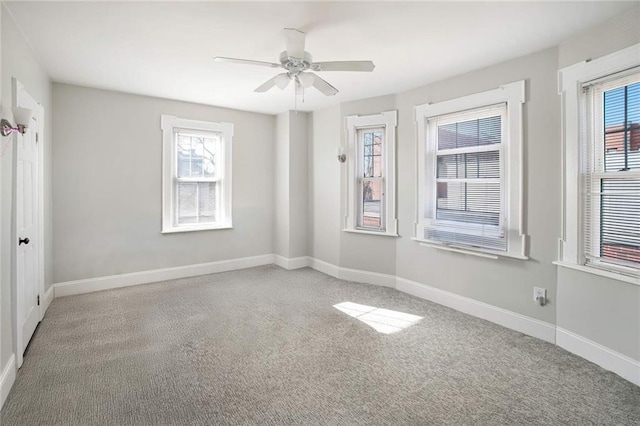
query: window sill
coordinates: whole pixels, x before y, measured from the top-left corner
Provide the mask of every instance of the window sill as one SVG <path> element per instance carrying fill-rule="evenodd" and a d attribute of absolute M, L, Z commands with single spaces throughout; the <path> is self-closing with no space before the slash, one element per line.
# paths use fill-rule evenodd
<path fill-rule="evenodd" d="M 230 229 L 234 227 L 230 225 L 221 225 L 201 227 L 185 227 L 165 229 L 161 230 L 161 234 L 168 234 L 188 232 L 217 230 Z"/>
<path fill-rule="evenodd" d="M 400 236 L 396 233 L 391 232 L 387 231 L 372 231 L 360 229 L 354 229 L 346 228 L 341 230 L 344 232 L 363 234 L 374 235 L 390 237 L 398 237 Z"/>
<path fill-rule="evenodd" d="M 518 254 L 503 252 L 499 252 L 477 248 L 465 247 L 462 246 L 448 245 L 426 240 L 415 238 L 411 238 L 422 246 L 434 248 L 440 250 L 453 252 L 486 258 L 497 260 L 500 257 L 514 258 L 520 260 L 528 260 L 529 256 L 523 256 Z"/>
<path fill-rule="evenodd" d="M 561 261 L 556 261 L 552 263 L 558 266 L 583 272 L 601 276 L 612 279 L 626 282 L 631 284 L 640 285 L 640 277 L 634 277 L 615 272 L 609 270 L 586 266 L 584 265 L 579 265 L 567 262 Z"/>

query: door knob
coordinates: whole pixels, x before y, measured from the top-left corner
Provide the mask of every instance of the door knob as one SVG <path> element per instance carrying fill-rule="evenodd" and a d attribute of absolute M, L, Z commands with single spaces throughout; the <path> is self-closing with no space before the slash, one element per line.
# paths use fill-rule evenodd
<path fill-rule="evenodd" d="M 29 244 L 30 241 L 28 237 L 23 239 L 21 238 L 19 238 L 19 245 L 25 244 Z"/>

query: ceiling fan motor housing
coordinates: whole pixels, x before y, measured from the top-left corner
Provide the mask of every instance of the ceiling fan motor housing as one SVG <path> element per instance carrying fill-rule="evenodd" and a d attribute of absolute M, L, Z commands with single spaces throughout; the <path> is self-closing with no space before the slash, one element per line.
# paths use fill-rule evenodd
<path fill-rule="evenodd" d="M 284 68 L 291 74 L 295 75 L 301 72 L 306 70 L 311 69 L 312 62 L 312 55 L 305 51 L 303 58 L 295 58 L 288 55 L 287 51 L 283 51 L 280 55 L 279 59 L 282 66 Z"/>

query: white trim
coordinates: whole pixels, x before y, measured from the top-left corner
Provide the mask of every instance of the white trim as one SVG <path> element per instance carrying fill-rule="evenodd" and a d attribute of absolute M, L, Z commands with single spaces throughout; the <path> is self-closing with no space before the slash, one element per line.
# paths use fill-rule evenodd
<path fill-rule="evenodd" d="M 396 276 L 385 274 L 367 271 L 348 268 L 340 267 L 339 270 L 339 274 L 338 278 L 343 280 L 369 284 L 393 288 L 395 288 Z"/>
<path fill-rule="evenodd" d="M 500 325 L 540 339 L 551 343 L 555 343 L 555 325 L 529 317 L 520 314 L 453 293 L 403 278 L 396 277 L 396 288 L 400 291 L 446 306 L 467 314 L 493 322 Z"/>
<path fill-rule="evenodd" d="M 377 114 L 361 116 L 355 115 L 345 117 L 345 126 L 347 146 L 347 170 L 346 195 L 347 201 L 345 215 L 344 231 L 373 235 L 398 236 L 397 227 L 396 196 L 396 173 L 395 169 L 396 163 L 396 141 L 397 111 L 393 110 Z M 384 226 L 384 230 L 362 229 L 358 227 L 359 216 L 358 171 L 359 142 L 357 135 L 358 130 L 372 127 L 384 129 L 385 136 L 383 147 L 383 158 L 384 162 L 382 175 L 384 191 L 383 204 L 381 210 Z"/>
<path fill-rule="evenodd" d="M 640 386 L 640 362 L 597 343 L 560 327 L 556 327 L 556 344 L 566 350 L 598 365 L 607 370 L 614 372 L 635 385 Z"/>
<path fill-rule="evenodd" d="M 356 233 L 360 234 L 377 235 L 387 237 L 399 237 L 399 234 L 395 233 L 383 232 L 373 231 L 356 228 L 357 229 L 351 229 L 346 228 L 342 229 L 343 232 Z M 395 222 L 397 223 L 397 219 Z"/>
<path fill-rule="evenodd" d="M 561 97 L 562 127 L 562 225 L 558 251 L 558 259 L 564 267 L 570 264 L 578 266 L 583 266 L 584 255 L 583 250 L 582 223 L 581 176 L 580 166 L 581 110 L 580 106 L 583 84 L 597 79 L 640 66 L 640 43 L 591 61 L 583 61 L 562 69 L 558 71 L 558 92 Z M 583 271 L 601 275 L 598 269 L 585 266 Z M 609 278 L 626 281 L 625 276 L 612 273 Z"/>
<path fill-rule="evenodd" d="M 45 114 L 44 107 L 31 96 L 21 82 L 16 78 L 12 76 L 12 105 L 31 109 L 38 120 L 38 128 L 34 130 L 38 136 L 37 144 L 38 166 L 38 200 L 37 215 L 38 219 L 37 230 L 39 247 L 37 251 L 38 273 L 38 295 L 42 298 L 44 294 L 44 275 L 45 271 L 44 256 L 44 157 L 43 149 L 44 145 L 44 126 Z M 19 320 L 21 305 L 18 300 L 17 281 L 17 245 L 11 244 L 11 279 L 14 297 L 13 302 L 15 307 L 13 319 L 13 330 L 14 334 L 13 343 L 16 348 L 16 364 L 18 368 L 23 364 L 23 353 L 21 349 L 23 344 L 22 325 Z M 14 148 L 13 168 L 12 173 L 13 180 L 12 197 L 13 202 L 12 213 L 11 238 L 13 242 L 18 240 L 17 223 L 15 217 L 17 206 L 17 149 Z M 41 303 L 38 309 L 38 323 L 44 318 L 45 311 Z M 16 143 L 21 143 L 17 140 L 18 135 L 14 134 L 13 138 Z M 34 128 L 27 131 L 33 132 Z"/>
<path fill-rule="evenodd" d="M 4 367 L 0 376 L 0 408 L 2 408 L 5 401 L 9 394 L 16 377 L 16 363 L 14 354 L 11 354 L 10 358 Z"/>
<path fill-rule="evenodd" d="M 318 271 L 326 274 L 333 277 L 338 278 L 340 273 L 340 268 L 336 265 L 315 258 L 311 258 L 311 265 L 310 263 L 311 268 Z"/>
<path fill-rule="evenodd" d="M 124 287 L 169 280 L 236 270 L 265 265 L 274 263 L 274 254 L 267 254 L 258 256 L 232 259 L 214 262 L 167 268 L 109 276 L 64 282 L 54 284 L 56 298 L 73 295 Z"/>
<path fill-rule="evenodd" d="M 288 258 L 278 255 L 274 255 L 274 264 L 285 269 L 289 270 L 298 269 L 311 266 L 312 262 L 311 258 L 307 256 L 303 256 L 294 258 Z"/>
<path fill-rule="evenodd" d="M 50 285 L 49 289 L 45 292 L 43 297 L 41 299 L 41 307 L 42 315 L 41 319 L 45 317 L 44 316 L 54 298 L 54 285 Z"/>
<path fill-rule="evenodd" d="M 527 235 L 524 228 L 523 143 L 524 139 L 523 124 L 523 106 L 526 101 L 525 81 L 521 80 L 503 85 L 495 89 L 433 104 L 428 103 L 416 106 L 414 110 L 417 129 L 417 214 L 414 238 L 423 240 L 427 228 L 439 228 L 443 225 L 436 223 L 434 213 L 435 185 L 427 184 L 427 178 L 431 181 L 435 178 L 436 146 L 427 147 L 428 141 L 433 138 L 428 137 L 430 131 L 429 120 L 445 115 L 461 113 L 476 109 L 487 108 L 506 103 L 505 113 L 506 119 L 502 119 L 503 137 L 507 142 L 501 144 L 501 179 L 503 186 L 501 219 L 504 218 L 500 226 L 504 231 L 506 250 L 503 255 L 523 260 L 529 259 L 526 252 Z M 485 115 L 485 110 L 477 112 Z"/>
<path fill-rule="evenodd" d="M 313 269 L 331 276 L 342 280 L 369 284 L 393 288 L 395 288 L 395 283 L 396 277 L 392 275 L 373 272 L 355 269 L 341 267 L 315 258 L 309 257 L 309 266 Z"/>
<path fill-rule="evenodd" d="M 198 231 L 227 229 L 232 228 L 232 151 L 234 131 L 234 124 L 221 122 L 209 122 L 179 118 L 171 115 L 161 115 L 162 145 L 162 223 L 161 234 Z M 174 181 L 175 177 L 176 153 L 174 132 L 176 129 L 191 130 L 198 132 L 215 132 L 221 135 L 220 151 L 222 159 L 217 165 L 220 176 L 216 181 L 221 183 L 217 190 L 218 217 L 216 223 L 208 223 L 177 225 L 175 217 L 175 188 Z"/>
<path fill-rule="evenodd" d="M 583 272 L 601 276 L 608 278 L 626 282 L 631 284 L 640 285 L 640 277 L 635 277 L 614 272 L 610 270 L 600 269 L 599 268 L 576 264 L 568 262 L 560 261 L 554 261 L 553 264 L 558 266 Z"/>

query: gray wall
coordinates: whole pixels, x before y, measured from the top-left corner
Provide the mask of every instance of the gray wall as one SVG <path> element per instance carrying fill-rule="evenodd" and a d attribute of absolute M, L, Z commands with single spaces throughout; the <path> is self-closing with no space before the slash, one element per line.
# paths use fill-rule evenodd
<path fill-rule="evenodd" d="M 288 258 L 294 258 L 308 255 L 308 238 L 309 208 L 308 191 L 309 187 L 308 168 L 309 158 L 308 151 L 309 138 L 308 127 L 309 114 L 304 112 L 287 111 L 276 116 L 275 167 L 275 207 L 274 230 L 274 246 L 275 254 Z"/>
<path fill-rule="evenodd" d="M 311 200 L 310 225 L 312 240 L 312 248 L 311 255 L 316 259 L 335 265 L 340 265 L 340 242 L 342 225 L 340 210 L 341 201 L 340 186 L 340 176 L 343 165 L 337 161 L 337 147 L 340 146 L 341 116 L 340 105 L 313 112 L 310 122 L 312 141 L 311 139 L 310 196 Z"/>
<path fill-rule="evenodd" d="M 274 156 L 274 190 L 275 194 L 274 201 L 274 253 L 288 258 L 290 250 L 289 243 L 290 234 L 289 219 L 289 181 L 290 177 L 289 158 L 289 146 L 290 140 L 289 136 L 290 116 L 289 111 L 276 115 L 276 122 L 275 149 Z"/>
<path fill-rule="evenodd" d="M 309 142 L 308 138 L 309 114 L 304 112 L 290 112 L 290 127 L 289 131 L 290 151 L 290 180 L 289 184 L 290 192 L 290 210 L 289 214 L 290 222 L 290 257 L 293 258 L 308 255 L 307 237 L 309 232 L 308 192 L 309 182 L 308 158 Z"/>
<path fill-rule="evenodd" d="M 339 266 L 394 275 L 426 284 L 551 323 L 555 323 L 555 266 L 557 238 L 560 230 L 560 126 L 560 112 L 557 91 L 557 49 L 553 48 L 517 59 L 392 96 L 342 103 L 340 129 L 333 128 L 334 136 L 320 135 L 325 139 L 343 139 L 342 119 L 348 115 L 365 115 L 393 109 L 398 109 L 397 150 L 397 202 L 400 238 L 353 234 L 342 232 L 339 238 Z M 530 238 L 529 252 L 531 259 L 527 261 L 502 258 L 494 260 L 438 250 L 421 246 L 412 240 L 416 215 L 416 138 L 414 116 L 414 107 L 420 104 L 445 100 L 493 89 L 503 84 L 524 79 L 527 83 L 527 103 L 525 107 L 524 169 L 525 183 L 525 229 Z M 547 287 L 550 303 L 544 307 L 537 306 L 532 299 L 533 286 Z M 314 127 L 321 127 L 326 132 L 333 117 L 321 110 L 313 115 Z M 343 213 L 345 192 L 339 187 L 331 187 L 333 193 L 324 197 L 339 201 Z M 327 206 L 316 201 L 314 210 L 316 215 Z M 341 187 L 345 188 L 346 176 L 342 172 L 343 178 Z M 314 159 L 314 167 L 318 169 L 322 166 Z M 332 216 L 336 214 L 337 206 L 333 206 Z M 314 231 L 314 239 L 319 237 L 318 231 Z"/>
<path fill-rule="evenodd" d="M 383 274 L 396 275 L 396 237 L 380 236 L 347 232 L 342 232 L 340 240 L 341 247 L 340 254 L 340 266 L 342 267 L 369 271 Z M 346 149 L 348 142 L 344 125 L 345 117 L 353 115 L 369 115 L 396 109 L 396 95 L 385 96 L 343 103 L 341 109 L 340 133 L 342 145 Z M 341 187 L 346 188 L 348 184 L 347 163 L 343 163 L 341 176 L 342 180 Z M 346 193 L 343 193 L 341 207 L 341 226 L 344 226 L 344 218 L 346 214 Z"/>
<path fill-rule="evenodd" d="M 54 131 L 57 139 L 54 154 L 53 189 L 55 196 L 53 203 L 54 231 L 54 281 L 58 282 L 201 263 L 273 253 L 272 243 L 275 121 L 274 116 L 80 87 L 55 83 L 53 89 Z M 233 156 L 233 229 L 167 234 L 161 234 L 161 187 L 162 141 L 160 125 L 161 113 L 191 119 L 234 123 Z"/>
<path fill-rule="evenodd" d="M 558 297 L 558 326 L 617 351 L 634 359 L 640 360 L 640 286 L 587 273 L 558 267 L 557 275 Z M 588 59 L 596 58 L 640 42 L 640 7 L 559 44 L 559 52 L 560 68 Z"/>
<path fill-rule="evenodd" d="M 52 128 L 51 85 L 48 75 L 38 62 L 37 58 L 32 51 L 3 5 L 3 9 L 1 25 L 2 57 L 1 84 L 3 117 L 8 118 L 13 123 L 11 112 L 12 102 L 12 77 L 17 78 L 24 86 L 31 96 L 43 106 L 45 112 L 43 141 L 44 169 L 44 210 L 45 214 L 44 231 L 45 271 L 44 269 L 45 289 L 49 288 L 52 283 L 52 256 L 51 185 Z M 13 299 L 11 281 L 11 254 L 13 246 L 11 213 L 13 208 L 12 201 L 12 194 L 15 183 L 13 178 L 14 162 L 13 138 L 1 137 L 0 142 L 1 183 L 0 188 L 0 300 L 2 317 L 0 321 L 0 368 L 4 367 L 14 350 L 12 331 L 13 308 L 11 303 Z"/>
<path fill-rule="evenodd" d="M 553 48 L 397 95 L 399 118 L 398 175 L 398 196 L 400 207 L 399 227 L 401 236 L 397 243 L 396 268 L 398 276 L 432 286 L 551 323 L 555 323 L 555 267 L 557 239 L 560 229 L 560 112 L 557 91 L 557 50 Z M 416 139 L 413 109 L 416 105 L 441 101 L 493 89 L 517 80 L 526 80 L 526 102 L 524 110 L 524 207 L 525 231 L 530 241 L 528 253 L 531 259 L 527 261 L 504 258 L 494 260 L 424 247 L 409 239 L 413 234 L 413 225 L 416 219 Z M 533 286 L 547 287 L 550 303 L 544 307 L 537 306 L 532 299 Z"/>

